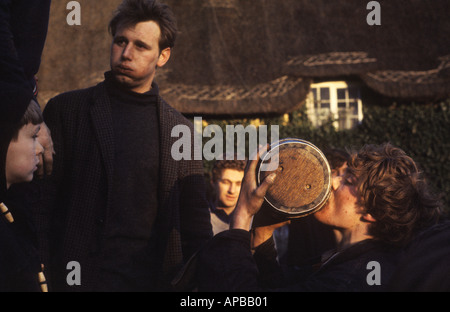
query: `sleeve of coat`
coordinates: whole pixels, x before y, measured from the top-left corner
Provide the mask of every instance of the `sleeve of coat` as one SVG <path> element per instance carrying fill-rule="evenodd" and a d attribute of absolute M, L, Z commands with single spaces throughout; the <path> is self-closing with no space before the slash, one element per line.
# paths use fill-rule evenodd
<path fill-rule="evenodd" d="M 14 36 L 11 25 L 11 0 L 1 0 L 0 3 L 0 88 L 0 95 L 1 99 L 0 104 L 0 128 L 5 123 L 15 123 L 20 120 L 29 104 L 32 97 L 32 89 L 25 76 L 22 64 L 20 61 L 14 41 Z M 0 130 L 4 132 L 4 128 L 1 128 Z"/>
<path fill-rule="evenodd" d="M 190 160 L 192 161 L 184 161 L 181 170 L 183 174 L 180 185 L 180 227 L 182 243 L 184 261 L 186 261 L 212 237 L 212 228 L 210 220 L 210 216 L 206 194 L 206 186 L 204 174 L 204 170 L 202 161 Z"/>
<path fill-rule="evenodd" d="M 2 73 L 2 82 L 7 83 L 12 86 L 16 86 L 19 85 L 25 87 L 29 87 L 26 80 L 25 75 L 14 41 L 14 37 L 11 25 L 11 0 L 0 0 L 0 55 L 2 56 L 0 59 L 0 69 Z"/>
<path fill-rule="evenodd" d="M 250 248 L 251 234 L 247 231 L 234 229 L 222 232 L 214 236 L 212 240 L 200 251 L 198 258 L 197 272 L 199 288 L 200 292 L 206 291 L 209 292 L 250 292 L 262 290 L 258 283 L 259 275 L 258 269 Z"/>
<path fill-rule="evenodd" d="M 2 74 L 6 73 L 7 80 L 3 82 L 15 87 L 22 86 L 28 91 L 30 100 L 35 86 L 34 79 L 34 75 L 38 72 L 41 60 L 41 55 L 46 41 L 49 18 L 50 6 L 51 0 L 28 1 L 22 0 L 0 0 L 0 56 L 0 70 Z"/>

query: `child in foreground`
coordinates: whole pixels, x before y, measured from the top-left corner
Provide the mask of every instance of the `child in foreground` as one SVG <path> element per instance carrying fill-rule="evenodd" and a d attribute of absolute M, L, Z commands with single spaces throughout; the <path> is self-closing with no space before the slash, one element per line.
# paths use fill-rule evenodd
<path fill-rule="evenodd" d="M 40 106 L 32 99 L 19 122 L 11 121 L 13 114 L 6 112 L 0 116 L 1 127 L 0 136 L 0 221 L 0 292 L 33 292 L 46 291 L 46 285 L 35 242 L 34 231 L 28 216 L 30 212 L 24 210 L 22 205 L 17 204 L 17 195 L 11 196 L 14 184 L 31 181 L 39 163 L 39 155 L 43 153 L 43 148 L 37 140 L 37 135 L 43 122 Z"/>

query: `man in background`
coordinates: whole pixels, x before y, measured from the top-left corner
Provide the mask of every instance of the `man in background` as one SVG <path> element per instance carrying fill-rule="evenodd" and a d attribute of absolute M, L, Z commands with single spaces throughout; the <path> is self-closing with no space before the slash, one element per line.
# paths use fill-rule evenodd
<path fill-rule="evenodd" d="M 54 137 L 56 153 L 53 176 L 43 184 L 42 214 L 40 219 L 46 222 L 41 237 L 51 277 L 51 287 L 57 291 L 96 291 L 100 292 L 149 291 L 169 291 L 171 280 L 189 257 L 209 239 L 212 233 L 206 197 L 202 162 L 187 160 L 175 161 L 171 154 L 171 148 L 178 138 L 172 138 L 171 133 L 174 126 L 187 125 L 193 133 L 193 125 L 159 96 L 158 85 L 153 81 L 158 67 L 164 66 L 170 58 L 177 34 L 176 22 L 170 7 L 155 0 L 124 0 L 108 25 L 113 38 L 110 57 L 111 70 L 105 74 L 105 80 L 96 86 L 59 95 L 47 103 L 44 115 Z M 78 262 L 81 272 L 81 283 L 69 286 L 66 279 L 68 273 L 67 264 L 74 261 Z"/>
<path fill-rule="evenodd" d="M 216 160 L 212 170 L 211 184 L 213 191 L 212 198 L 210 202 L 211 223 L 213 228 L 214 235 L 223 231 L 228 230 L 232 215 L 238 199 L 245 168 L 247 162 L 244 160 Z"/>

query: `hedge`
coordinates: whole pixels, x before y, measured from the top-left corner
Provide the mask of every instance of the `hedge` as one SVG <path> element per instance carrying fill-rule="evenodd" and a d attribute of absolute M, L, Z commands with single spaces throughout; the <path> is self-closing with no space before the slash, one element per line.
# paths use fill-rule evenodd
<path fill-rule="evenodd" d="M 323 149 L 329 147 L 348 149 L 358 149 L 365 144 L 378 144 L 389 142 L 401 148 L 417 162 L 435 191 L 442 194 L 446 210 L 449 211 L 450 193 L 450 99 L 434 103 L 393 103 L 389 106 L 383 105 L 368 105 L 364 107 L 364 119 L 362 123 L 352 130 L 336 131 L 331 120 L 323 126 L 317 128 L 312 126 L 307 117 L 304 108 L 281 117 L 271 117 L 255 119 L 203 119 L 203 125 L 210 124 L 219 125 L 226 134 L 226 125 L 241 125 L 245 127 L 252 124 L 256 126 L 267 125 L 269 129 L 271 125 L 279 125 L 280 138 L 294 137 L 304 139 Z M 210 170 L 211 162 L 204 161 L 206 172 Z M 211 139 L 204 137 L 204 143 Z"/>

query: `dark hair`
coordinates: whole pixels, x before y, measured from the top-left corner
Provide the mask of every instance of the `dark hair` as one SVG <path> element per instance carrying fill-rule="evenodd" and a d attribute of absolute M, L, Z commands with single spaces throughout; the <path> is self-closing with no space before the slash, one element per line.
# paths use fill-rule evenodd
<path fill-rule="evenodd" d="M 369 233 L 376 238 L 393 245 L 405 245 L 420 230 L 437 222 L 442 214 L 442 209 L 439 197 L 431 193 L 427 184 L 413 159 L 402 150 L 387 143 L 382 145 L 368 145 L 364 147 L 357 153 L 353 153 L 348 164 L 349 171 L 356 176 L 361 203 L 367 213 L 371 214 L 376 220 L 369 228 Z"/>
<path fill-rule="evenodd" d="M 36 101 L 32 100 L 31 101 L 28 107 L 20 121 L 16 126 L 13 133 L 12 140 L 17 140 L 20 129 L 30 123 L 34 125 L 37 125 L 44 122 L 43 117 L 41 109 L 39 105 Z"/>
<path fill-rule="evenodd" d="M 112 19 L 109 24 L 109 30 L 113 37 L 115 35 L 118 27 L 127 26 L 133 26 L 141 22 L 152 21 L 156 22 L 159 26 L 161 31 L 161 35 L 159 41 L 159 49 L 161 51 L 167 48 L 173 48 L 174 46 L 177 34 L 177 29 L 176 20 L 173 13 L 168 5 L 161 3 L 157 0 L 124 0 L 119 6 Z"/>
<path fill-rule="evenodd" d="M 323 151 L 330 165 L 331 169 L 337 169 L 341 167 L 346 163 L 347 163 L 350 157 L 350 154 L 344 150 L 336 148 L 329 148 Z"/>
<path fill-rule="evenodd" d="M 227 169 L 232 169 L 240 171 L 244 171 L 247 164 L 247 160 L 235 160 L 238 158 L 236 157 L 235 156 L 233 160 L 226 160 L 225 155 L 223 160 L 216 160 L 214 163 L 212 170 L 212 181 L 215 182 L 218 180 L 221 174 L 222 170 Z"/>

